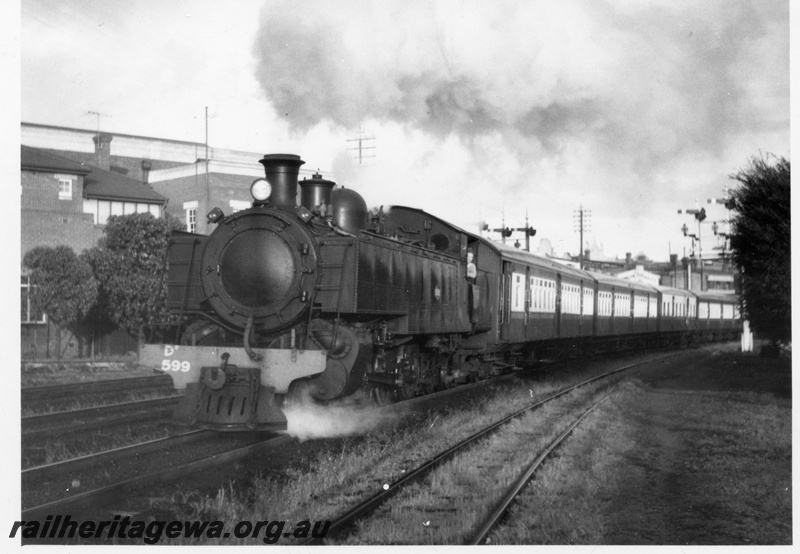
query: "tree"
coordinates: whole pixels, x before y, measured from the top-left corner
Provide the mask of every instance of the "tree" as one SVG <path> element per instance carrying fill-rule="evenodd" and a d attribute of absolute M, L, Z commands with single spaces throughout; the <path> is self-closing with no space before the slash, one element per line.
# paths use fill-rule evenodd
<path fill-rule="evenodd" d="M 90 265 L 76 255 L 68 245 L 56 247 L 36 247 L 27 252 L 23 259 L 23 266 L 29 269 L 32 302 L 37 309 L 45 313 L 58 330 L 57 339 L 57 355 L 59 360 L 63 354 L 61 347 L 61 332 L 65 330 L 70 332 L 78 339 L 80 354 L 83 354 L 83 346 L 87 327 L 85 323 L 98 295 L 98 283 L 93 274 Z"/>
<path fill-rule="evenodd" d="M 96 247 L 87 252 L 86 256 L 101 286 L 100 303 L 112 322 L 143 340 L 147 331 L 166 319 L 166 298 L 165 265 L 169 234 L 177 227 L 175 219 L 156 218 L 147 212 L 122 216 L 110 216 L 104 231 L 105 235 Z"/>
<path fill-rule="evenodd" d="M 775 352 L 778 345 L 791 340 L 791 245 L 790 162 L 782 157 L 752 157 L 748 166 L 729 176 L 742 185 L 734 191 L 729 204 L 736 212 L 732 220 L 732 232 L 730 236 L 733 262 L 741 274 L 741 311 L 744 317 L 749 320 L 754 330 L 770 340 Z"/>

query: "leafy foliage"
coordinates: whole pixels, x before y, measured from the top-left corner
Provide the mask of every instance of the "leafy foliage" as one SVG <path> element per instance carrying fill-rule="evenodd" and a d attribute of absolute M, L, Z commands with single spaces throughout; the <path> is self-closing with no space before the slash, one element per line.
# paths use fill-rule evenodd
<path fill-rule="evenodd" d="M 32 249 L 25 254 L 22 264 L 30 270 L 31 298 L 36 309 L 45 312 L 52 323 L 60 329 L 70 331 L 80 338 L 87 329 L 86 323 L 90 316 L 90 312 L 98 296 L 98 283 L 93 274 L 91 266 L 83 259 L 78 257 L 69 246 L 46 247 L 40 246 Z"/>
<path fill-rule="evenodd" d="M 749 160 L 749 166 L 730 176 L 742 185 L 732 193 L 733 207 L 737 212 L 732 221 L 731 245 L 733 261 L 741 273 L 742 313 L 749 320 L 755 331 L 777 343 L 791 340 L 791 245 L 790 162 L 783 158 L 766 159 L 762 157 Z"/>
<path fill-rule="evenodd" d="M 149 212 L 122 216 L 109 217 L 105 230 L 105 236 L 96 247 L 86 253 L 86 258 L 91 265 L 101 285 L 101 292 L 98 304 L 101 312 L 105 312 L 113 323 L 142 339 L 146 328 L 151 328 L 166 317 L 166 291 L 164 277 L 165 263 L 169 234 L 175 227 L 175 221 L 153 217 Z"/>

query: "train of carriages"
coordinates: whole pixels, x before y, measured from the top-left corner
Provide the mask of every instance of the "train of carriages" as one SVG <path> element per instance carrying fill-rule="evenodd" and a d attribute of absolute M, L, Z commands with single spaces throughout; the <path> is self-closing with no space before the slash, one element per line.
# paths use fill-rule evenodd
<path fill-rule="evenodd" d="M 297 181 L 302 160 L 294 154 L 271 154 L 260 160 L 267 175 L 252 184 L 253 207 L 227 215 L 216 207 L 207 217 L 216 227 L 209 236 L 176 231 L 171 238 L 168 256 L 168 305 L 178 322 L 167 344 L 143 345 L 140 360 L 172 375 L 175 387 L 186 390 L 175 419 L 192 425 L 223 430 L 285 429 L 284 403 L 304 396 L 324 402 L 357 394 L 370 394 L 381 404 L 412 397 L 513 369 L 522 361 L 657 345 L 676 345 L 737 338 L 740 323 L 736 296 L 650 286 L 576 268 L 481 238 L 419 209 L 396 206 L 369 212 L 360 194 L 317 176 Z"/>

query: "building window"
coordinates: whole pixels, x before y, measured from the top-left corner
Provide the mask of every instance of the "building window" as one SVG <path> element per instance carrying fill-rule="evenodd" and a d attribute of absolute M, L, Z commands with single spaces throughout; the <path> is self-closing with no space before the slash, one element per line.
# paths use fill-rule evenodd
<path fill-rule="evenodd" d="M 42 324 L 46 323 L 46 318 L 45 314 L 34 309 L 30 293 L 32 288 L 30 284 L 29 276 L 23 275 L 21 278 L 21 322 L 29 324 Z"/>
<path fill-rule="evenodd" d="M 248 209 L 252 207 L 252 202 L 248 201 L 230 200 L 229 204 L 232 210 L 232 213 L 236 213 L 242 210 Z"/>
<path fill-rule="evenodd" d="M 197 232 L 197 217 L 198 201 L 191 201 L 189 202 L 183 202 L 183 208 L 185 211 L 186 231 L 193 233 Z"/>
<path fill-rule="evenodd" d="M 150 213 L 156 218 L 161 217 L 161 205 L 157 204 L 128 202 L 120 202 L 107 200 L 91 199 L 84 199 L 84 205 L 83 212 L 94 216 L 94 223 L 97 225 L 105 225 L 109 216 L 114 215 L 127 215 L 135 213 Z"/>
<path fill-rule="evenodd" d="M 72 200 L 73 196 L 73 179 L 71 176 L 59 175 L 55 175 L 58 180 L 58 196 L 60 200 Z"/>

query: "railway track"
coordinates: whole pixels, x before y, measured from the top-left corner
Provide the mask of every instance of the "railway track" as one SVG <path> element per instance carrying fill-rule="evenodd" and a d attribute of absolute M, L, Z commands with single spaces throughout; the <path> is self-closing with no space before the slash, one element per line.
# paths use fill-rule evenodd
<path fill-rule="evenodd" d="M 21 389 L 21 400 L 23 405 L 46 402 L 56 400 L 61 403 L 66 401 L 122 391 L 129 392 L 136 392 L 161 388 L 172 388 L 172 380 L 167 374 L 158 374 L 152 376 L 82 382 L 69 384 L 26 387 Z"/>
<path fill-rule="evenodd" d="M 159 418 L 168 416 L 182 395 L 173 395 L 166 397 L 107 405 L 96 406 L 74 410 L 70 410 L 27 416 L 21 418 L 22 441 L 36 440 L 42 437 L 58 434 L 67 434 L 78 431 L 85 432 L 121 423 L 128 423 Z"/>
<path fill-rule="evenodd" d="M 325 539 L 312 538 L 300 543 L 305 545 L 323 544 L 326 539 L 342 540 L 350 534 L 357 523 L 370 518 L 374 513 L 390 499 L 413 484 L 420 483 L 439 467 L 501 429 L 505 425 L 566 395 L 582 387 L 608 378 L 630 369 L 646 364 L 664 360 L 676 354 L 670 354 L 656 360 L 650 359 L 626 365 L 582 381 L 577 384 L 563 389 L 541 400 L 532 403 L 497 421 L 422 462 L 415 468 L 404 473 L 402 477 L 393 482 L 385 484 L 382 489 L 366 496 L 362 501 L 333 519 Z M 496 524 L 496 520 L 485 520 L 470 536 L 478 541 L 485 538 L 483 526 L 490 530 Z M 551 452 L 575 427 L 589 413 L 587 411 L 547 452 Z M 507 507 L 498 506 L 498 510 L 504 513 Z"/>
<path fill-rule="evenodd" d="M 78 513 L 82 510 L 94 509 L 133 494 L 138 496 L 149 487 L 166 484 L 174 480 L 205 470 L 223 466 L 277 449 L 284 449 L 295 440 L 285 434 L 258 440 L 224 451 L 179 462 L 170 457 L 171 465 L 151 471 L 145 470 L 131 477 L 134 470 L 126 470 L 124 479 L 100 484 L 82 492 L 73 489 L 67 497 L 29 504 L 23 511 L 22 517 L 31 519 L 57 513 Z M 63 491 L 68 480 L 85 471 L 95 471 L 99 467 L 128 463 L 134 459 L 140 460 L 145 455 L 158 456 L 162 464 L 167 451 L 181 445 L 208 442 L 204 440 L 216 435 L 206 431 L 197 431 L 177 436 L 91 455 L 63 462 L 30 468 L 23 472 L 23 483 L 49 483 Z M 382 490 L 364 500 L 332 523 L 328 537 L 339 537 L 346 534 L 357 521 L 366 517 L 392 496 L 410 484 L 418 481 L 470 444 L 491 433 L 510 420 L 590 383 L 643 364 L 666 359 L 668 355 L 657 360 L 650 359 L 621 367 L 592 378 L 558 392 L 505 418 L 434 457 L 389 486 L 388 490 Z M 455 394 L 498 381 L 494 380 L 471 384 L 376 410 L 399 410 L 429 401 L 433 398 Z M 516 374 L 499 377 L 499 381 L 514 379 Z M 139 464 L 146 468 L 147 464 Z"/>
<path fill-rule="evenodd" d="M 489 534 L 499 525 L 518 496 L 532 478 L 535 472 L 541 465 L 569 436 L 589 415 L 596 407 L 608 397 L 608 394 L 593 404 L 576 419 L 530 463 L 505 492 L 502 498 L 474 529 L 465 541 L 464 545 L 475 545 L 486 544 Z"/>
<path fill-rule="evenodd" d="M 102 463 L 107 464 L 125 458 L 131 458 L 172 447 L 190 443 L 205 439 L 214 434 L 208 431 L 201 430 L 184 433 L 160 439 L 153 440 L 86 455 L 57 462 L 27 468 L 22 470 L 22 476 L 23 482 L 47 482 L 63 475 L 74 475 L 88 468 L 95 468 Z"/>
<path fill-rule="evenodd" d="M 23 473 L 23 479 L 40 481 L 44 478 L 76 482 L 72 469 L 95 470 L 95 463 L 137 457 L 145 452 L 158 458 L 154 463 L 159 469 L 142 472 L 138 475 L 119 480 L 62 498 L 27 507 L 22 510 L 22 519 L 38 519 L 53 514 L 76 513 L 80 510 L 100 506 L 125 496 L 133 490 L 166 482 L 198 472 L 234 462 L 271 449 L 283 447 L 294 439 L 284 435 L 279 436 L 273 435 L 266 439 L 256 440 L 234 449 L 226 449 L 221 452 L 178 463 L 172 463 L 165 467 L 162 458 L 165 451 L 175 447 L 212 438 L 216 433 L 204 431 L 196 431 L 141 445 L 135 445 L 116 452 L 102 452 L 76 460 L 30 469 Z M 138 459 L 137 464 L 142 467 L 153 467 Z"/>
<path fill-rule="evenodd" d="M 108 484 L 23 509 L 23 517 L 34 518 L 49 514 L 74 512 L 86 508 L 94 508 L 119 499 L 123 495 L 160 483 L 166 483 L 193 473 L 232 463 L 269 450 L 286 446 L 296 440 L 287 435 L 280 435 L 261 440 L 230 450 L 180 463 Z M 28 468 L 22 472 L 23 485 L 44 484 L 56 490 L 69 489 L 69 482 L 80 481 L 81 472 L 142 457 L 150 454 L 159 455 L 176 447 L 212 440 L 221 435 L 210 431 L 194 431 L 179 435 L 114 449 L 59 462 Z M 493 380 L 474 383 L 372 410 L 365 413 L 383 411 L 404 410 L 443 397 L 515 378 L 513 374 L 499 377 Z"/>

